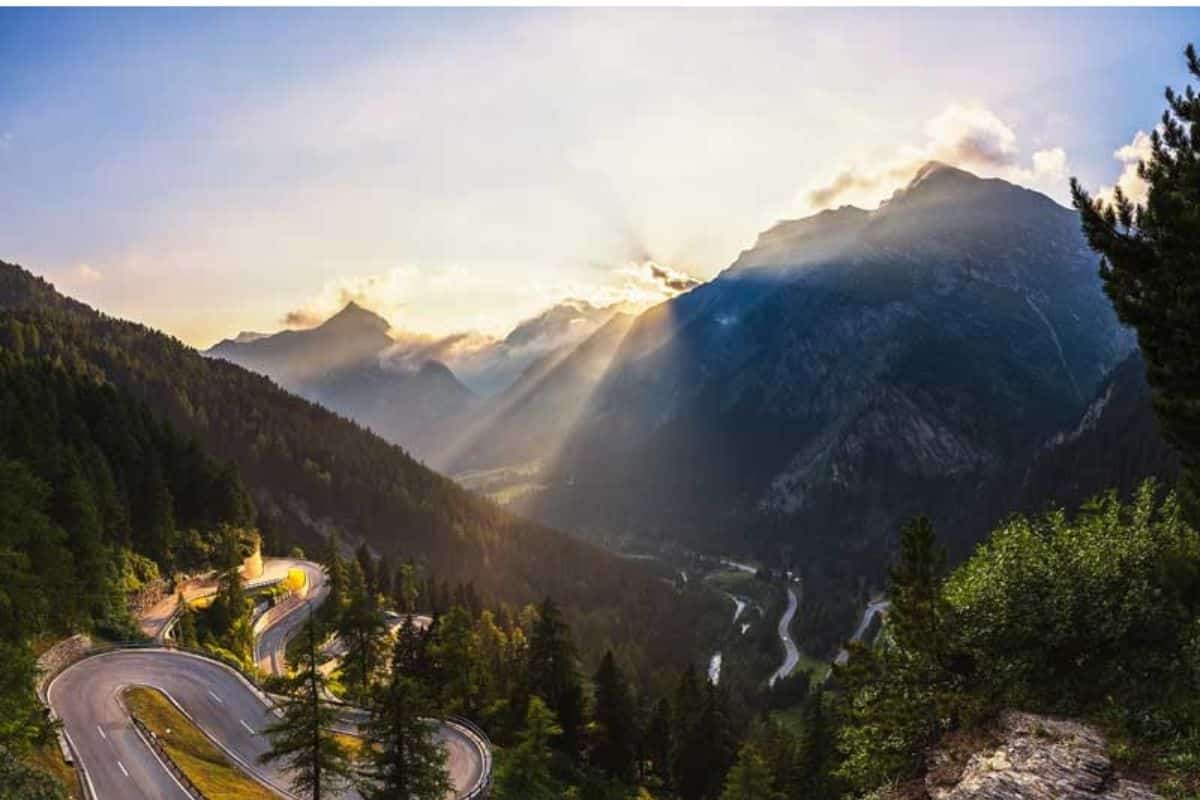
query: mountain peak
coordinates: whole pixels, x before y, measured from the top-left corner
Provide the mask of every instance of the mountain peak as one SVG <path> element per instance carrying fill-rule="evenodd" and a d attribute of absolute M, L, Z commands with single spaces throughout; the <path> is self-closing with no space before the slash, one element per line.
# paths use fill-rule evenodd
<path fill-rule="evenodd" d="M 339 311 L 319 326 L 323 328 L 327 326 L 340 327 L 352 326 L 357 327 L 364 327 L 377 330 L 381 332 L 386 332 L 391 328 L 391 324 L 382 316 L 361 306 L 355 301 L 351 300 Z"/>
<path fill-rule="evenodd" d="M 900 190 L 900 193 L 908 193 L 923 185 L 927 186 L 932 184 L 976 182 L 984 180 L 973 173 L 937 160 L 930 160 L 920 167 L 904 189 Z"/>

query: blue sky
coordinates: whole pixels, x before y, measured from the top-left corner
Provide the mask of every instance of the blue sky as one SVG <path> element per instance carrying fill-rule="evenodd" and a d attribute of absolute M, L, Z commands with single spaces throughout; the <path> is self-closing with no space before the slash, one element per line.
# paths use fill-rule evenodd
<path fill-rule="evenodd" d="M 1163 86 L 1186 81 L 1181 52 L 1190 32 L 1200 31 L 1200 10 L 1097 10 L 797 9 L 775 10 L 0 10 L 0 182 L 0 257 L 44 274 L 63 289 L 108 311 L 145 321 L 201 346 L 242 329 L 274 329 L 290 319 L 318 318 L 351 296 L 377 308 L 402 329 L 440 333 L 469 328 L 494 333 L 564 296 L 650 303 L 667 291 L 646 267 L 651 262 L 704 279 L 715 274 L 775 220 L 847 202 L 871 206 L 904 182 L 915 163 L 932 156 L 1032 186 L 1063 201 L 1068 174 L 1097 189 L 1116 182 L 1125 165 L 1113 155 L 1157 122 Z"/>

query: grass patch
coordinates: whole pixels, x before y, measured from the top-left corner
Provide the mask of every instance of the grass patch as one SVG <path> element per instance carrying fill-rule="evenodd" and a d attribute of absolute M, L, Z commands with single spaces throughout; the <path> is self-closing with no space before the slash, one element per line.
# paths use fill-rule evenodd
<path fill-rule="evenodd" d="M 125 691 L 124 699 L 128 707 L 149 729 L 155 733 L 174 762 L 210 800 L 277 800 L 276 795 L 245 774 L 159 691 L 145 687 L 134 687 Z"/>
<path fill-rule="evenodd" d="M 46 742 L 23 757 L 25 762 L 55 777 L 66 789 L 70 798 L 77 800 L 82 796 L 77 774 L 73 767 L 64 760 L 55 737 L 50 737 Z"/>

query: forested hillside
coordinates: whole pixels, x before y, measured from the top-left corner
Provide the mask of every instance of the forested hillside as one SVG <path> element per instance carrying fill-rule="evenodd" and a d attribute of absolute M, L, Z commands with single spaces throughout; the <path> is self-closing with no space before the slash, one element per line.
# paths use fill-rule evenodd
<path fill-rule="evenodd" d="M 249 535 L 256 512 L 235 471 L 204 456 L 194 442 L 155 419 L 145 405 L 110 384 L 35 354 L 38 333 L 9 319 L 0 324 L 0 718 L 0 759 L 5 762 L 0 788 L 14 789 L 19 797 L 57 797 L 41 776 L 25 772 L 21 760 L 9 759 L 50 743 L 44 712 L 34 693 L 34 649 L 68 633 L 84 631 L 119 640 L 138 636 L 129 600 L 175 569 L 206 570 L 221 552 L 219 543 Z"/>
<path fill-rule="evenodd" d="M 316 546 L 320 532 L 338 529 L 351 544 L 361 538 L 393 563 L 412 559 L 442 581 L 471 582 L 490 600 L 523 604 L 550 595 L 559 600 L 589 657 L 611 645 L 645 677 L 651 665 L 682 663 L 696 653 L 704 628 L 696 623 L 717 600 L 699 592 L 679 594 L 644 565 L 620 559 L 559 532 L 515 517 L 424 467 L 401 450 L 342 417 L 285 392 L 269 380 L 221 360 L 208 359 L 174 339 L 137 324 L 113 319 L 58 294 L 50 285 L 14 265 L 0 263 L 0 326 L 28 357 L 42 358 L 127 389 L 161 417 L 195 439 L 211 457 L 236 464 L 257 506 L 268 543 L 284 541 Z"/>

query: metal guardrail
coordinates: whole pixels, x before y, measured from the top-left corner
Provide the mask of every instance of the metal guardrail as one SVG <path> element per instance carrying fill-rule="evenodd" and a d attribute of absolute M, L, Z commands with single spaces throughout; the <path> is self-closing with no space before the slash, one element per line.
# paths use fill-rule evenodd
<path fill-rule="evenodd" d="M 147 744 L 183 789 L 196 800 L 207 800 L 206 796 L 192 781 L 174 760 L 156 735 L 136 714 L 130 713 L 130 718 L 135 728 Z"/>

